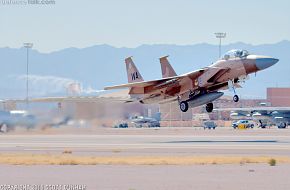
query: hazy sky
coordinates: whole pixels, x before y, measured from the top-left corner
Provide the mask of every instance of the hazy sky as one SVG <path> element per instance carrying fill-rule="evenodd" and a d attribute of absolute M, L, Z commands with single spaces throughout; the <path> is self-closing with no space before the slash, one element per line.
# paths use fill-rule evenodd
<path fill-rule="evenodd" d="M 226 0 L 113 0 L 55 0 L 55 5 L 4 5 L 5 2 L 18 2 L 27 3 L 28 0 L 0 0 L 0 47 L 19 47 L 25 42 L 34 42 L 34 48 L 44 52 L 48 52 L 69 47 L 85 47 L 97 44 L 107 44 L 119 47 L 135 47 L 142 44 L 192 44 L 204 42 L 209 43 L 218 43 L 213 33 L 219 31 L 227 32 L 228 36 L 224 42 L 228 43 L 240 41 L 255 44 L 274 43 L 283 40 L 290 40 L 290 0 L 244 0 L 240 1 Z"/>

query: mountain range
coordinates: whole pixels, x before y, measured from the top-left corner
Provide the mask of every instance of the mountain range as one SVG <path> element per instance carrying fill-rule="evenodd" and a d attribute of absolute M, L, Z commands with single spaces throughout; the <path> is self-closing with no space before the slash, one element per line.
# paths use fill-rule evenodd
<path fill-rule="evenodd" d="M 218 59 L 218 46 L 205 43 L 201 44 L 185 45 L 157 44 L 159 45 L 144 45 L 134 48 L 118 48 L 107 45 L 97 45 L 81 49 L 77 48 L 70 48 L 48 53 L 42 53 L 34 49 L 30 50 L 29 57 L 29 93 L 31 97 L 54 96 L 66 95 L 66 86 L 73 82 L 78 82 L 82 84 L 83 94 L 93 93 L 104 88 L 104 86 L 115 85 L 127 82 L 124 60 L 127 56 L 132 56 L 135 63 L 145 80 L 149 80 L 156 79 L 161 77 L 161 71 L 158 58 L 165 55 L 170 55 L 169 60 L 178 74 L 189 72 L 209 65 Z M 277 58 L 280 60 L 276 65 L 255 75 L 251 75 L 249 80 L 244 84 L 242 89 L 236 90 L 241 97 L 250 98 L 262 98 L 266 97 L 266 87 L 290 87 L 290 41 L 282 41 L 274 44 L 253 45 L 239 42 L 222 46 L 222 53 L 232 49 L 247 49 L 251 54 L 268 55 Z M 1 67 L 0 84 L 0 99 L 13 98 L 25 98 L 26 90 L 26 48 L 12 48 L 6 47 L 0 49 L 0 63 Z"/>

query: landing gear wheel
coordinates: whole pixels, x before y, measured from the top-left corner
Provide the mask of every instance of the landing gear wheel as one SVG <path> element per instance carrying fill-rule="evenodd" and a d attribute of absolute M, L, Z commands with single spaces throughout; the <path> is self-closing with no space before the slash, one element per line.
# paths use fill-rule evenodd
<path fill-rule="evenodd" d="M 234 95 L 233 100 L 234 102 L 238 102 L 239 100 L 239 99 L 238 95 Z"/>
<path fill-rule="evenodd" d="M 206 106 L 206 110 L 209 114 L 210 113 L 213 111 L 213 103 L 208 103 Z"/>
<path fill-rule="evenodd" d="M 188 109 L 188 103 L 186 101 L 182 101 L 181 103 L 180 101 L 180 109 L 182 112 L 186 112 Z"/>

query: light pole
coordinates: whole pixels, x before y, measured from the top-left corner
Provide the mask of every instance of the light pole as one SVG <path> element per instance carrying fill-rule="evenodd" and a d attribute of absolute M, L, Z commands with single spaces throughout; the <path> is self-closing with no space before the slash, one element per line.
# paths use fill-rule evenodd
<path fill-rule="evenodd" d="M 28 82 L 29 78 L 28 73 L 29 75 L 29 48 L 30 50 L 33 46 L 33 44 L 31 43 L 24 43 L 24 48 L 26 48 L 27 52 L 26 72 L 26 103 L 28 108 L 29 98 L 29 93 L 28 95 L 29 89 L 29 84 Z"/>
<path fill-rule="evenodd" d="M 216 33 L 215 34 L 216 38 L 220 39 L 219 40 L 219 59 L 221 56 L 221 39 L 226 37 L 226 33 L 218 32 Z"/>

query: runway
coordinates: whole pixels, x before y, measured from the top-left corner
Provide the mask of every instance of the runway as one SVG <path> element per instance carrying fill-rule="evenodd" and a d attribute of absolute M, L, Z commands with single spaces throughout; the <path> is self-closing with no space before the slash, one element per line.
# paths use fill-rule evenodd
<path fill-rule="evenodd" d="M 63 150 L 72 150 L 72 155 L 91 156 L 104 156 L 108 158 L 138 156 L 158 156 L 182 158 L 188 156 L 240 156 L 244 157 L 251 156 L 290 156 L 290 129 L 281 130 L 273 129 L 234 130 L 229 128 L 219 128 L 215 130 L 204 130 L 200 128 L 172 128 L 150 129 L 98 129 L 88 129 L 68 130 L 64 131 L 60 130 L 50 131 L 46 134 L 37 132 L 4 134 L 0 135 L 0 153 L 4 155 L 8 153 L 58 155 L 62 155 Z M 27 166 L 17 165 L 0 165 L 0 178 L 2 184 L 56 185 L 60 187 L 67 185 L 81 185 L 85 190 L 106 189 L 130 190 L 163 189 L 169 190 L 180 189 L 186 190 L 197 189 L 222 189 L 226 190 L 235 189 L 239 190 L 250 189 L 257 189 L 270 190 L 275 189 L 288 190 L 290 185 L 289 176 L 290 164 L 279 163 L 273 168 L 266 163 L 260 164 L 238 164 L 174 165 L 114 165 L 110 164 L 88 165 L 31 165 Z"/>
<path fill-rule="evenodd" d="M 148 129 L 103 129 L 99 130 L 94 133 L 86 134 L 84 131 L 83 134 L 49 134 L 51 135 L 22 134 L 0 135 L 0 153 L 12 153 L 16 152 L 33 153 L 59 153 L 66 149 L 72 150 L 74 154 L 80 154 L 100 156 L 121 155 L 173 155 L 177 156 L 188 155 L 265 155 L 269 156 L 273 155 L 290 156 L 290 130 L 268 129 L 241 130 L 223 129 L 218 129 L 214 131 L 190 129 L 178 129 L 175 134 L 173 133 L 175 129 L 165 128 L 160 130 Z"/>

